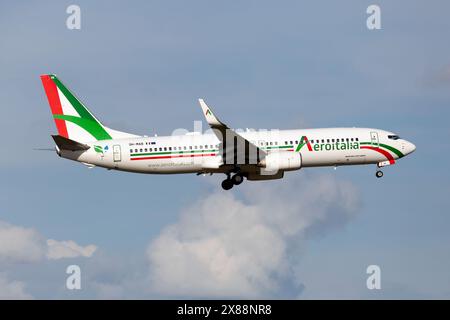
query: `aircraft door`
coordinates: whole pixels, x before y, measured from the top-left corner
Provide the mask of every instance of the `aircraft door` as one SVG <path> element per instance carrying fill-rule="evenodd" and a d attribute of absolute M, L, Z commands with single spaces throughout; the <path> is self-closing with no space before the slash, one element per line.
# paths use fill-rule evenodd
<path fill-rule="evenodd" d="M 121 160 L 121 149 L 120 145 L 114 145 L 113 148 L 113 161 L 116 162 L 120 162 Z"/>
<path fill-rule="evenodd" d="M 374 147 L 379 147 L 379 143 L 378 134 L 377 132 L 372 132 L 370 133 L 371 137 L 371 142 Z"/>

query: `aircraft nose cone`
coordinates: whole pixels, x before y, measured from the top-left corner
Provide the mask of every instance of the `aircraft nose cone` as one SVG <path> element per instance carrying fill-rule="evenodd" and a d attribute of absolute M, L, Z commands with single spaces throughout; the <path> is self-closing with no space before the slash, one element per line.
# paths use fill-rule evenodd
<path fill-rule="evenodd" d="M 407 142 L 405 148 L 406 154 L 409 154 L 415 151 L 416 150 L 416 146 L 412 143 L 411 142 Z"/>

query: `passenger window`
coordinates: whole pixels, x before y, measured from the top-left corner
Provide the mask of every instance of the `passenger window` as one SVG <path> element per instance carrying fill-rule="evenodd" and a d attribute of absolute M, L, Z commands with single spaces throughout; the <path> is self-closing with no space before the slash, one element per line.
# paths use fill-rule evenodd
<path fill-rule="evenodd" d="M 134 150 L 130 149 L 130 153 L 134 152 L 132 151 Z"/>
<path fill-rule="evenodd" d="M 285 145 L 288 145 L 288 141 L 285 141 Z"/>
<path fill-rule="evenodd" d="M 323 144 L 325 141 L 324 139 L 321 140 Z"/>
<path fill-rule="evenodd" d="M 359 141 L 359 138 L 355 138 L 356 141 Z"/>
<path fill-rule="evenodd" d="M 293 141 L 290 141 L 290 144 L 293 144 Z"/>
<path fill-rule="evenodd" d="M 327 143 L 330 143 L 330 139 L 327 139 Z"/>
<path fill-rule="evenodd" d="M 352 137 L 351 139 L 352 143 L 354 140 Z"/>

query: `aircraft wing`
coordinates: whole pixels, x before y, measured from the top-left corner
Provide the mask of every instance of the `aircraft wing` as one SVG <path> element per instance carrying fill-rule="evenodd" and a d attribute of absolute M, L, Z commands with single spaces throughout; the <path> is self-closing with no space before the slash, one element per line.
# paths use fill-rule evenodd
<path fill-rule="evenodd" d="M 199 99 L 199 102 L 206 120 L 222 144 L 221 148 L 224 164 L 230 164 L 239 166 L 242 165 L 255 165 L 259 163 L 259 161 L 265 157 L 267 153 L 256 145 L 243 137 L 238 133 L 231 129 L 217 118 L 209 106 L 205 103 L 203 99 Z"/>

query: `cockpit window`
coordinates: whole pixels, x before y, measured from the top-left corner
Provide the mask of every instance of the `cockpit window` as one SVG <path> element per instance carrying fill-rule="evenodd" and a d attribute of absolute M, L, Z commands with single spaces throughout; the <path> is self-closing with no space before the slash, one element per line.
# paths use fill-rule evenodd
<path fill-rule="evenodd" d="M 401 138 L 397 135 L 388 135 L 388 138 L 393 140 L 397 140 Z"/>

